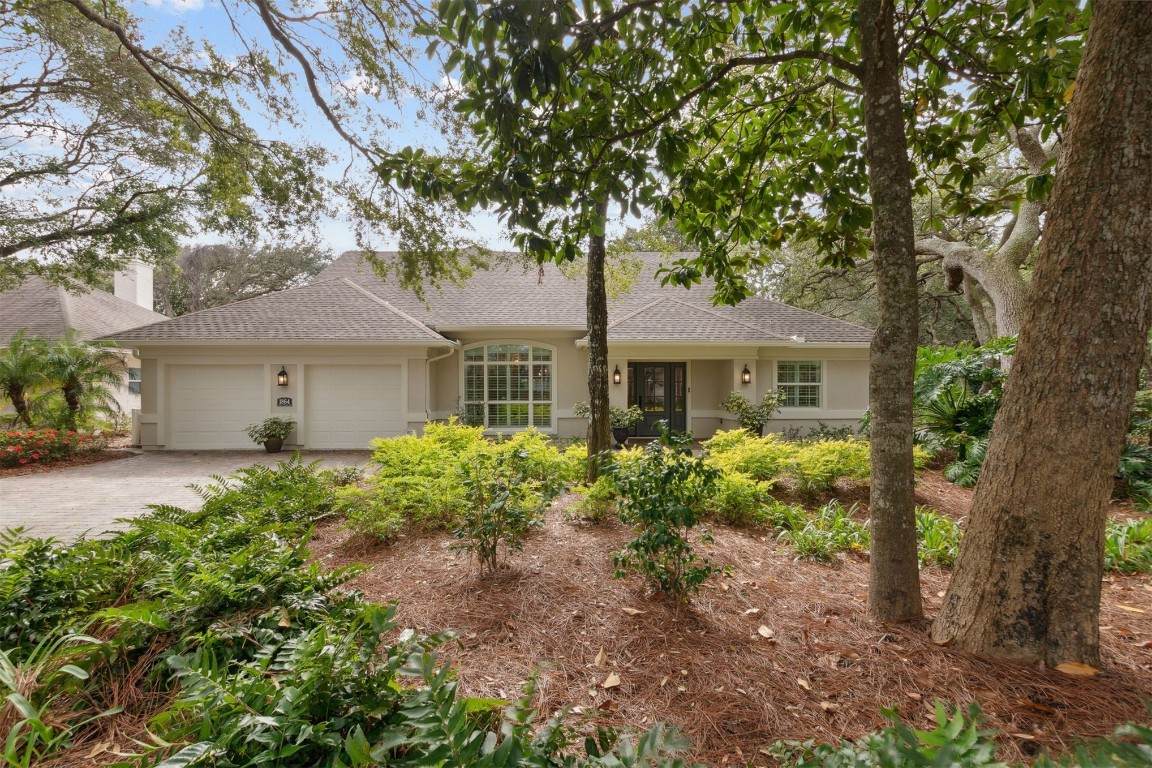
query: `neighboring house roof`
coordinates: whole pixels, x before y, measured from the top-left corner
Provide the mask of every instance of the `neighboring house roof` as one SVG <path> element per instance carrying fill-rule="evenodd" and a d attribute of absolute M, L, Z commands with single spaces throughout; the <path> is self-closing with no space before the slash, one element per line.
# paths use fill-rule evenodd
<path fill-rule="evenodd" d="M 396 307 L 348 279 L 336 278 L 316 281 L 303 286 L 208 309 L 116 334 L 115 339 L 122 342 L 147 341 L 290 341 L 414 342 L 429 345 L 453 343 Z"/>
<path fill-rule="evenodd" d="M 39 277 L 29 277 L 19 287 L 0 293 L 0 340 L 7 340 L 23 328 L 28 336 L 53 338 L 62 337 L 68 328 L 74 328 L 81 339 L 90 339 L 118 333 L 127 329 L 166 320 L 165 316 L 101 290 L 92 290 L 86 293 L 72 293 Z"/>
<path fill-rule="evenodd" d="M 342 255 L 305 286 L 206 310 L 114 335 L 118 341 L 137 342 L 249 340 L 256 341 L 354 340 L 358 341 L 452 343 L 442 335 L 475 328 L 496 329 L 584 330 L 586 326 L 585 280 L 569 278 L 555 264 L 525 266 L 512 257 L 474 273 L 465 282 L 426 288 L 424 300 L 392 280 L 383 280 L 353 252 Z M 762 298 L 751 298 L 734 307 L 714 307 L 711 302 L 713 286 L 707 282 L 690 290 L 661 286 L 655 276 L 658 265 L 686 254 L 638 253 L 642 267 L 632 286 L 618 297 L 609 299 L 609 339 L 618 342 L 787 342 L 800 335 L 808 342 L 868 343 L 872 330 Z"/>

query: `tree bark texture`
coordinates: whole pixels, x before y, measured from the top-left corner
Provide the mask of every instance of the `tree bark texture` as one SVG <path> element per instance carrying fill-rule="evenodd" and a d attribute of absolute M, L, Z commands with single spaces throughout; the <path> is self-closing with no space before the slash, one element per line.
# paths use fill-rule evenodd
<path fill-rule="evenodd" d="M 933 640 L 984 655 L 1030 662 L 1099 664 L 1099 609 L 1106 507 L 1136 388 L 1139 367 L 1152 318 L 1152 36 L 1152 3 L 1097 1 L 1070 111 L 1069 125 L 1012 373 L 1008 380 L 954 575 L 933 630 Z"/>
<path fill-rule="evenodd" d="M 588 382 L 590 418 L 587 434 L 588 466 L 587 479 L 589 483 L 594 482 L 599 474 L 601 454 L 612 449 L 610 421 L 607 352 L 607 332 L 608 318 L 605 270 L 606 256 L 606 237 L 602 235 L 591 235 L 589 239 L 586 306 L 588 333 Z M 607 215 L 607 203 L 599 203 L 595 213 L 602 221 Z"/>
<path fill-rule="evenodd" d="M 862 82 L 873 219 L 874 254 L 880 322 L 870 349 L 870 405 L 872 417 L 870 514 L 872 539 L 869 586 L 869 612 L 878 621 L 909 621 L 922 617 L 915 522 L 912 401 L 918 329 L 917 271 L 911 198 L 912 182 L 899 83 L 900 62 L 894 28 L 894 7 L 891 0 L 859 0 Z"/>

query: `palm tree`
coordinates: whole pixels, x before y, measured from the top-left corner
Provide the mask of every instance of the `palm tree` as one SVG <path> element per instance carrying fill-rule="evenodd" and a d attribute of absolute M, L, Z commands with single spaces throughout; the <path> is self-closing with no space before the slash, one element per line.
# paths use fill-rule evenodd
<path fill-rule="evenodd" d="M 28 338 L 23 329 L 10 339 L 7 345 L 0 353 L 0 387 L 3 397 L 11 401 L 16 412 L 14 423 L 22 421 L 28 426 L 32 426 L 28 397 L 30 393 L 47 382 L 44 370 L 46 346 L 43 340 L 35 337 Z"/>
<path fill-rule="evenodd" d="M 76 339 L 74 329 L 69 329 L 65 336 L 48 350 L 45 360 L 45 369 L 48 376 L 62 393 L 67 407 L 66 425 L 70 429 L 76 429 L 79 421 L 95 413 L 118 415 L 120 411 L 111 388 L 121 383 L 125 367 L 121 354 L 109 342 L 85 342 Z"/>

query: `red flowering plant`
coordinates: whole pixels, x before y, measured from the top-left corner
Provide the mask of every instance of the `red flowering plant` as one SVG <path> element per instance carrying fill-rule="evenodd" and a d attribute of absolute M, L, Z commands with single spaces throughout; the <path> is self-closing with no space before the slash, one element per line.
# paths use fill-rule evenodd
<path fill-rule="evenodd" d="M 89 434 L 53 429 L 18 429 L 0 430 L 0 468 L 28 465 L 34 463 L 47 463 L 69 459 L 79 452 L 98 450 L 104 446 L 105 441 L 100 433 Z"/>

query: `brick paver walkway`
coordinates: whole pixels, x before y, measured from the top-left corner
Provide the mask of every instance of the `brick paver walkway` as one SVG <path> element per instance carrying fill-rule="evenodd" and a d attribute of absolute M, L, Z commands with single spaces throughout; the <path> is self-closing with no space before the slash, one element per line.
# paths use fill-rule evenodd
<path fill-rule="evenodd" d="M 251 451 L 146 452 L 130 458 L 22 476 L 0 478 L 0 529 L 23 526 L 29 534 L 69 539 L 82 535 L 95 535 L 115 527 L 116 518 L 132 517 L 144 512 L 148 504 L 165 504 L 196 508 L 201 499 L 187 486 L 211 482 L 212 475 L 227 475 L 239 468 L 257 463 L 269 465 L 291 457 L 290 453 L 273 454 Z M 305 462 L 320 459 L 325 468 L 366 464 L 370 455 L 368 451 L 320 451 L 301 453 Z"/>

